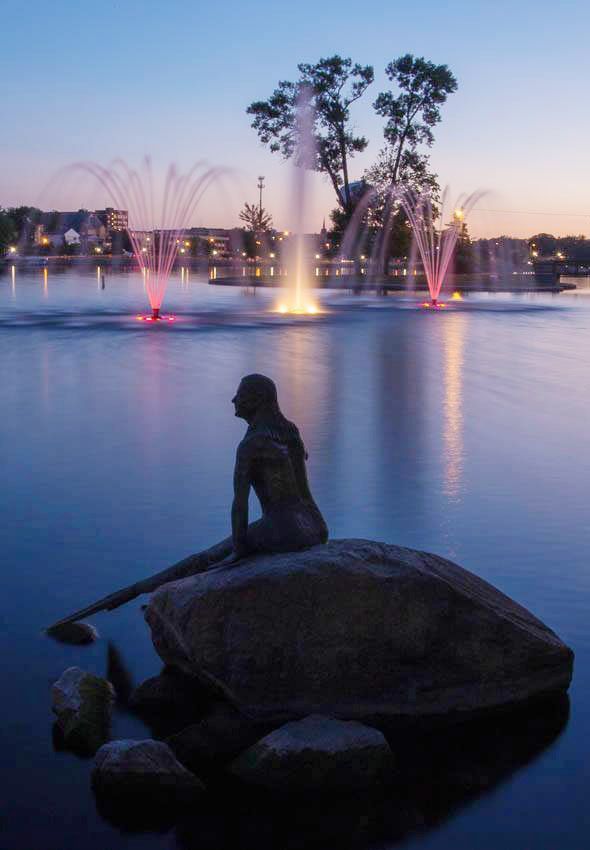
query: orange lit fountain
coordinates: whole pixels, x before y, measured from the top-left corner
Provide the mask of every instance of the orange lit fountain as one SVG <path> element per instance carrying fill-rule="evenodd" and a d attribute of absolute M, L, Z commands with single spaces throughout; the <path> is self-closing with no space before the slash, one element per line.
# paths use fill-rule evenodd
<path fill-rule="evenodd" d="M 306 265 L 304 232 L 309 196 L 309 174 L 314 168 L 316 154 L 313 133 L 313 108 L 311 102 L 312 93 L 303 88 L 298 98 L 296 112 L 298 146 L 293 178 L 294 196 L 295 230 L 287 252 L 288 279 L 289 283 L 288 291 L 275 309 L 282 314 L 307 315 L 316 315 L 321 311 L 317 303 L 310 295 L 309 278 L 309 270 Z"/>

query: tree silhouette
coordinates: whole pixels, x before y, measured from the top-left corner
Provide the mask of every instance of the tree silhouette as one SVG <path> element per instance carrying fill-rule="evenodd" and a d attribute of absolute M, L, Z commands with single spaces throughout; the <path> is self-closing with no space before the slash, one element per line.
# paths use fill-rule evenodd
<path fill-rule="evenodd" d="M 240 220 L 246 224 L 246 228 L 253 232 L 264 232 L 269 230 L 272 225 L 272 217 L 264 208 L 257 204 L 250 204 L 246 202 L 243 209 L 239 215 Z"/>

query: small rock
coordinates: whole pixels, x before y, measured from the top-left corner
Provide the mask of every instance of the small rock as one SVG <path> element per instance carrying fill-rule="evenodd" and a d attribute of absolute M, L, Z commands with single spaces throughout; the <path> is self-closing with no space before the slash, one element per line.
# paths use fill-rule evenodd
<path fill-rule="evenodd" d="M 79 645 L 88 644 L 96 641 L 99 636 L 98 632 L 95 627 L 88 623 L 80 622 L 72 622 L 47 629 L 47 635 L 60 642 L 75 645 Z"/>
<path fill-rule="evenodd" d="M 52 687 L 52 708 L 57 717 L 57 724 L 63 736 L 64 745 L 69 749 L 85 754 L 93 754 L 108 739 L 112 709 L 115 698 L 114 688 L 107 680 L 76 667 L 69 667 Z"/>
<path fill-rule="evenodd" d="M 135 740 L 119 740 L 107 743 L 96 753 L 94 767 L 92 773 L 92 785 L 98 795 L 111 797 L 120 803 L 122 798 L 131 800 L 140 798 L 144 803 L 179 804 L 191 803 L 204 793 L 205 788 L 202 782 L 179 763 L 170 748 L 163 742 L 148 739 L 139 741 Z"/>
<path fill-rule="evenodd" d="M 390 748 L 381 732 L 354 721 L 344 721 L 320 715 L 310 715 L 302 720 L 288 723 L 266 736 L 240 755 L 231 765 L 230 771 L 244 781 L 278 791 L 354 790 L 369 787 L 393 769 L 393 758 Z"/>

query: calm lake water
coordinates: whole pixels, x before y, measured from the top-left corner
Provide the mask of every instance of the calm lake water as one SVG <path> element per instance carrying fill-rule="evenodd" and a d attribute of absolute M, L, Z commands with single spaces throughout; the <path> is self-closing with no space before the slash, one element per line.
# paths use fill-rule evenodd
<path fill-rule="evenodd" d="M 98 271 L 10 271 L 0 271 L 0 440 L 4 480 L 0 494 L 3 588 L 0 622 L 4 639 L 3 668 L 0 846 L 5 850 L 117 850 L 123 848 L 309 847 L 313 846 L 338 847 L 510 850 L 587 848 L 590 842 L 590 811 L 587 802 L 590 773 L 590 521 L 590 291 L 558 295 L 474 296 L 441 314 L 418 310 L 412 298 L 355 298 L 344 293 L 321 293 L 328 312 L 296 321 L 268 312 L 277 293 L 212 287 L 193 274 L 174 274 L 165 306 L 179 316 L 175 325 L 151 327 L 133 317 L 146 306 L 140 275 L 106 273 L 104 290 Z M 396 825 L 397 795 L 379 807 L 376 819 L 369 803 L 353 813 L 333 806 L 305 828 L 305 815 L 294 807 L 285 833 L 272 832 L 272 810 L 249 813 L 240 832 L 232 832 L 234 802 L 220 812 L 197 813 L 190 825 L 160 832 L 125 831 L 98 814 L 89 781 L 92 762 L 53 749 L 49 687 L 73 663 L 105 675 L 108 640 L 118 648 L 136 683 L 160 670 L 138 602 L 94 619 L 103 639 L 88 648 L 65 647 L 41 636 L 40 628 L 65 614 L 219 540 L 228 532 L 234 453 L 245 424 L 234 418 L 230 401 L 241 376 L 257 370 L 275 378 L 285 414 L 299 425 L 308 449 L 311 485 L 334 537 L 366 537 L 437 552 L 461 563 L 529 608 L 574 648 L 576 659 L 569 714 L 522 756 L 514 743 L 506 769 L 482 784 L 479 792 L 439 803 L 416 816 L 412 828 Z M 141 722 L 118 710 L 114 722 L 113 737 L 146 737 Z"/>

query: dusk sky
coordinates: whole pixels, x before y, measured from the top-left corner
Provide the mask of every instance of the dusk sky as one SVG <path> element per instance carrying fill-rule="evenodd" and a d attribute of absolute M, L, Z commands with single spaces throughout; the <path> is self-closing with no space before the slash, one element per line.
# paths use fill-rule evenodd
<path fill-rule="evenodd" d="M 292 5 L 260 0 L 204 4 L 182 0 L 126 0 L 93 4 L 55 0 L 50 5 L 31 0 L 25 5 L 3 3 L 0 63 L 2 126 L 0 137 L 0 207 L 28 203 L 47 208 L 101 207 L 110 200 L 100 191 L 72 181 L 41 191 L 58 169 L 74 160 L 91 159 L 105 164 L 118 155 L 135 164 L 148 152 L 160 168 L 173 161 L 186 168 L 199 158 L 236 169 L 225 194 L 213 191 L 197 211 L 193 225 L 233 226 L 244 202 L 257 200 L 257 175 L 266 175 L 265 205 L 279 228 L 293 227 L 290 205 L 292 174 L 289 164 L 260 145 L 245 110 L 251 101 L 269 96 L 279 79 L 295 79 L 297 62 L 311 62 L 336 53 L 375 67 L 376 80 L 352 114 L 356 128 L 370 139 L 367 150 L 352 161 L 353 177 L 359 177 L 382 147 L 382 122 L 371 109 L 377 94 L 388 87 L 383 68 L 389 61 L 407 52 L 450 66 L 460 85 L 444 107 L 430 161 L 441 182 L 457 193 L 483 188 L 491 191 L 470 218 L 471 235 L 529 235 L 541 231 L 590 234 L 590 114 L 588 110 L 590 6 L 585 0 L 492 2 L 333 2 L 300 2 Z M 335 203 L 331 186 L 319 175 L 313 175 L 314 202 L 306 229 L 317 230 Z"/>

